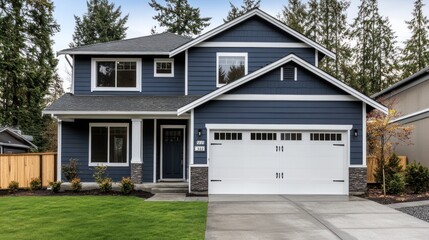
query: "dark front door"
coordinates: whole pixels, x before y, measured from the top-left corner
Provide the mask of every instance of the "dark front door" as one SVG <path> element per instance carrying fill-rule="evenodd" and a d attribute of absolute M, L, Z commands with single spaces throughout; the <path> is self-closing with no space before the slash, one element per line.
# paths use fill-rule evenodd
<path fill-rule="evenodd" d="M 162 153 L 163 163 L 162 168 L 163 174 L 163 178 L 183 178 L 183 170 L 184 158 L 183 160 L 184 152 L 183 137 L 184 133 L 183 129 L 178 129 L 172 128 L 170 129 L 163 129 L 163 137 L 162 142 L 163 140 Z"/>

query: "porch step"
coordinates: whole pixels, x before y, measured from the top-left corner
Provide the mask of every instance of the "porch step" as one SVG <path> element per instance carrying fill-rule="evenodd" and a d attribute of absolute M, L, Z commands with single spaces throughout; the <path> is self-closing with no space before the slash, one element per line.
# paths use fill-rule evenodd
<path fill-rule="evenodd" d="M 171 188 L 165 188 L 167 187 L 160 188 L 156 187 L 151 189 L 151 193 L 187 193 L 188 191 L 188 187 L 183 187 L 177 188 L 179 187 Z"/>
<path fill-rule="evenodd" d="M 186 182 L 175 182 L 173 183 L 162 182 L 158 183 L 148 183 L 144 184 L 145 188 L 186 188 L 188 187 L 188 183 Z"/>

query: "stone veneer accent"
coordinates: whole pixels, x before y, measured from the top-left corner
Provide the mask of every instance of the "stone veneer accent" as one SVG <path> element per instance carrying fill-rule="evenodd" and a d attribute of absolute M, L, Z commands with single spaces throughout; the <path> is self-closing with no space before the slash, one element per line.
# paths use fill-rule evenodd
<path fill-rule="evenodd" d="M 350 194 L 354 194 L 363 193 L 367 191 L 367 168 L 365 167 L 350 167 L 349 170 L 349 192 Z"/>
<path fill-rule="evenodd" d="M 191 184 L 190 188 L 190 192 L 207 192 L 208 190 L 208 167 L 190 167 L 190 184 Z"/>
<path fill-rule="evenodd" d="M 141 184 L 143 179 L 143 175 L 142 168 L 143 164 L 141 163 L 131 163 L 131 177 L 132 181 L 136 184 Z"/>

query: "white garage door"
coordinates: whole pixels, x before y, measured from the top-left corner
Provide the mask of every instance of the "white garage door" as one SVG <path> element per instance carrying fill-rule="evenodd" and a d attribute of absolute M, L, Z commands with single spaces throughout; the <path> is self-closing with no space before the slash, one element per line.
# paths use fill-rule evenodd
<path fill-rule="evenodd" d="M 347 134 L 343 132 L 327 131 L 245 131 L 241 130 L 233 131 L 212 130 L 210 133 L 209 194 L 347 194 L 347 166 L 346 140 Z"/>

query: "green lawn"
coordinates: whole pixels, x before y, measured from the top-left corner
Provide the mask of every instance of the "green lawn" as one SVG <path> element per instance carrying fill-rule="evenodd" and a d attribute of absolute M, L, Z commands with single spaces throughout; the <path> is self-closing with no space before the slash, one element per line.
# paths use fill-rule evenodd
<path fill-rule="evenodd" d="M 121 196 L 68 196 L 54 197 L 50 196 L 44 197 L 0 197 L 0 239 L 71 239 L 75 240 L 88 239 L 204 239 L 207 209 L 207 202 L 145 202 L 142 198 Z"/>

